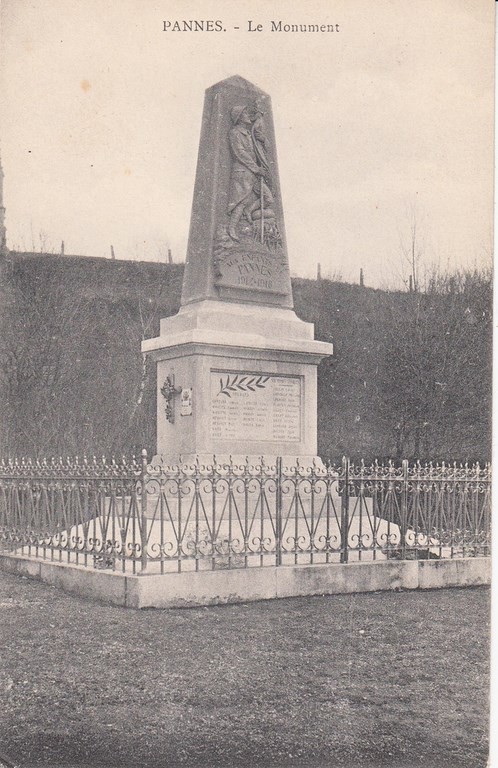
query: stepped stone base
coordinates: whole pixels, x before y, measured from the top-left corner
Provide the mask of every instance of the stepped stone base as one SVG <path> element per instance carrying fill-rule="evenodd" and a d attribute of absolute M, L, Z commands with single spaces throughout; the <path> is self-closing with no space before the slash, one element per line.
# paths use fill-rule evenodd
<path fill-rule="evenodd" d="M 182 307 L 176 316 L 162 320 L 160 337 L 143 342 L 142 351 L 151 355 L 158 365 L 157 452 L 169 464 L 181 457 L 203 456 L 211 464 L 214 456 L 265 457 L 271 462 L 276 456 L 286 456 L 293 465 L 297 459 L 310 467 L 317 454 L 317 366 L 324 357 L 332 354 L 333 345 L 313 339 L 313 325 L 302 321 L 289 309 L 206 300 Z"/>

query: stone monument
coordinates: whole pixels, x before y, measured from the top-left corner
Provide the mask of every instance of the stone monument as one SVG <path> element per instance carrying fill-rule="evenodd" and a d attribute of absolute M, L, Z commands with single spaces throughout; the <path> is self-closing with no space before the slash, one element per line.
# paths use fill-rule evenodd
<path fill-rule="evenodd" d="M 164 464 L 177 464 L 179 455 L 187 462 L 197 455 L 203 463 L 211 463 L 214 455 L 222 462 L 230 455 L 236 459 L 265 457 L 270 463 L 277 455 L 310 463 L 317 455 L 317 366 L 322 358 L 333 353 L 332 345 L 314 340 L 314 325 L 301 321 L 294 312 L 283 217 L 270 96 L 237 75 L 216 84 L 206 91 L 181 305 L 178 314 L 161 320 L 159 337 L 142 342 L 142 351 L 157 360 L 157 452 Z"/>

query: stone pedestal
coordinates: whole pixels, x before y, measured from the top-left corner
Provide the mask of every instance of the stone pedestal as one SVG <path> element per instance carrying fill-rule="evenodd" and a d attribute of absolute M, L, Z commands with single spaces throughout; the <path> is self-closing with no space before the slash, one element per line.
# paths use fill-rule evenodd
<path fill-rule="evenodd" d="M 316 367 L 323 357 L 332 354 L 332 345 L 314 340 L 313 326 L 298 319 L 294 312 L 277 163 L 270 96 L 238 76 L 210 87 L 206 92 L 181 305 L 178 315 L 161 320 L 160 337 L 143 342 L 142 349 L 157 361 L 158 386 L 157 427 L 157 452 L 166 464 L 177 463 L 180 455 L 187 462 L 198 456 L 201 462 L 211 464 L 214 454 L 220 463 L 232 456 L 234 461 L 257 460 L 263 455 L 267 464 L 279 456 L 310 463 L 317 455 L 317 406 Z"/>
<path fill-rule="evenodd" d="M 269 462 L 276 456 L 286 456 L 294 464 L 297 457 L 308 464 L 317 455 L 317 399 L 316 372 L 319 361 L 331 352 L 331 345 L 313 340 L 313 326 L 298 319 L 292 310 L 207 301 L 183 307 L 176 316 L 162 320 L 160 337 L 143 342 L 143 351 L 150 353 L 158 364 L 157 452 L 164 457 L 165 463 L 176 462 L 180 453 L 186 461 L 196 455 L 211 463 L 214 454 L 220 461 L 231 455 L 238 459 L 265 457 Z M 169 378 L 170 387 L 163 387 Z"/>

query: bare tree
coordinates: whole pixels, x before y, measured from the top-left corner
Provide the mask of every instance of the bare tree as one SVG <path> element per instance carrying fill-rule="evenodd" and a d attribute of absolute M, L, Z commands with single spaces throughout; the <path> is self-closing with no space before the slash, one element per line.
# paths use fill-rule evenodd
<path fill-rule="evenodd" d="M 491 286 L 488 274 L 475 272 L 450 275 L 433 274 L 429 282 L 430 292 L 395 297 L 391 303 L 389 317 L 386 327 L 386 346 L 381 405 L 387 430 L 394 436 L 396 456 L 430 457 L 445 451 L 445 446 L 453 445 L 453 456 L 471 455 L 482 442 L 482 435 L 487 434 L 490 409 L 489 396 L 491 369 Z"/>
<path fill-rule="evenodd" d="M 417 293 L 421 288 L 421 281 L 424 257 L 427 258 L 426 227 L 427 223 L 416 202 L 406 205 L 406 225 L 398 231 L 401 256 L 401 276 L 404 284 L 410 292 Z"/>
<path fill-rule="evenodd" d="M 79 374 L 79 361 L 73 338 L 85 332 L 84 319 L 89 319 L 89 313 L 85 312 L 86 300 L 80 291 L 61 280 L 56 257 L 50 257 L 43 271 L 37 271 L 36 278 L 29 280 L 26 269 L 19 271 L 8 261 L 4 266 L 0 287 L 2 295 L 2 307 L 0 343 L 0 385 L 3 395 L 4 419 L 9 426 L 4 437 L 3 451 L 15 453 L 41 454 L 56 451 L 61 444 L 61 436 L 67 442 L 71 435 L 67 428 L 61 430 L 61 418 L 66 411 L 65 394 L 74 384 Z"/>

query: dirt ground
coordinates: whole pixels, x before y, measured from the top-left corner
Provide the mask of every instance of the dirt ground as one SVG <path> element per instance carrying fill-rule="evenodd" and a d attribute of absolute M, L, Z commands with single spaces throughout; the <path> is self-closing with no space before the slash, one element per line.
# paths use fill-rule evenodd
<path fill-rule="evenodd" d="M 478 768 L 486 765 L 488 728 L 489 588 L 380 593 L 292 599 L 205 608 L 137 611 L 103 605 L 68 595 L 45 584 L 0 573 L 0 689 L 3 695 L 0 722 L 0 756 L 23 768 L 30 766 L 97 768 L 139 767 L 238 768 L 322 768 L 393 767 Z"/>

